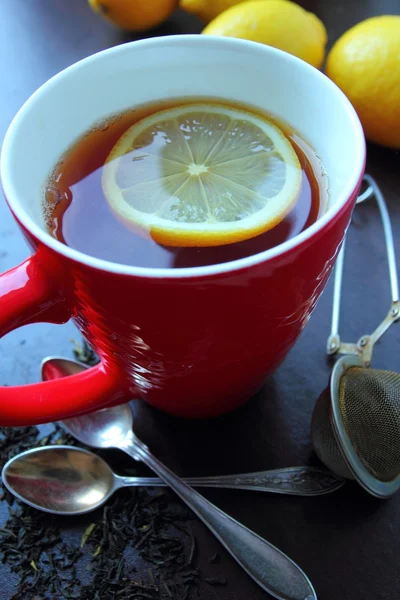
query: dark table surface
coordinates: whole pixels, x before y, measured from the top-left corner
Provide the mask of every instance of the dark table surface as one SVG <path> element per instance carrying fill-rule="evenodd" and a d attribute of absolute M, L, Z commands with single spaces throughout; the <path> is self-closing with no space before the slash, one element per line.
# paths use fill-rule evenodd
<path fill-rule="evenodd" d="M 331 280 L 304 332 L 284 363 L 266 384 L 262 392 L 245 407 L 229 416 L 209 422 L 187 422 L 168 417 L 138 403 L 136 407 L 139 431 L 158 455 L 181 474 L 219 474 L 279 467 L 315 462 L 310 441 L 310 419 L 315 400 L 327 384 L 331 365 L 325 354 L 325 342 L 329 331 L 332 284 Z M 282 549 L 305 569 L 322 600 L 393 600 L 400 597 L 400 494 L 387 501 L 379 501 L 369 496 L 355 484 L 349 484 L 332 496 L 307 499 L 246 492 L 207 491 L 205 495 L 223 509 Z M 88 55 L 134 38 L 106 24 L 92 13 L 84 0 L 15 0 L 0 3 L 0 136 L 1 140 L 14 114 L 35 89 L 60 70 Z M 389 295 L 383 238 L 377 211 L 373 204 L 357 208 L 349 238 L 346 266 L 342 335 L 351 341 L 372 330 L 389 308 Z M 21 384 L 38 380 L 40 360 L 46 355 L 59 354 L 71 356 L 71 338 L 80 339 L 72 324 L 63 326 L 33 325 L 10 334 L 0 342 L 1 384 Z M 400 14 L 399 0 L 304 0 L 301 4 L 318 15 L 327 25 L 330 44 L 348 28 L 364 18 L 381 14 Z M 266 596 L 221 549 L 211 534 L 199 525 L 199 556 L 211 555 L 218 550 L 222 557 L 218 572 L 228 577 L 229 585 L 215 590 L 204 584 L 200 586 L 200 599 L 217 598 L 224 600 L 260 600 Z M 400 153 L 369 145 L 367 171 L 377 179 L 389 205 L 399 257 L 400 253 Z M 4 271 L 27 257 L 28 249 L 5 204 L 0 202 L 0 270 Z M 400 342 L 399 329 L 395 325 L 375 351 L 375 366 L 399 371 Z M 201 22 L 178 11 L 169 22 L 150 35 L 201 32 Z M 12 596 L 15 579 L 0 565 L 0 598 L 6 600 Z M 68 531 L 70 520 L 61 525 Z"/>

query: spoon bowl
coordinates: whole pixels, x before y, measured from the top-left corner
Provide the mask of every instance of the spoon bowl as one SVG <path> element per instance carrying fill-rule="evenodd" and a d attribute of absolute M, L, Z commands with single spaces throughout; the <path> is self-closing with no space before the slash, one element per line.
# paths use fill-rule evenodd
<path fill-rule="evenodd" d="M 127 434 L 132 431 L 133 421 L 132 413 L 128 404 L 124 404 L 105 409 L 99 410 L 89 414 L 64 420 L 61 424 L 64 429 L 79 441 L 90 446 L 97 448 L 103 448 L 118 447 L 118 443 L 126 438 Z M 43 360 L 41 366 L 41 374 L 43 380 L 48 380 L 76 374 L 87 368 L 87 366 L 79 362 L 59 357 L 51 357 Z"/>
<path fill-rule="evenodd" d="M 133 420 L 132 413 L 128 404 L 124 404 L 109 408 L 99 410 L 90 414 L 64 420 L 61 424 L 63 429 L 79 441 L 90 446 L 97 448 L 103 448 L 118 447 L 120 444 L 132 430 Z"/>
<path fill-rule="evenodd" d="M 9 460 L 4 467 L 2 473 L 3 482 L 9 491 L 22 501 L 35 508 L 52 514 L 69 515 L 79 515 L 92 511 L 104 504 L 121 485 L 118 478 L 104 460 L 93 453 L 83 449 L 62 445 L 58 446 L 45 446 L 26 451 Z"/>

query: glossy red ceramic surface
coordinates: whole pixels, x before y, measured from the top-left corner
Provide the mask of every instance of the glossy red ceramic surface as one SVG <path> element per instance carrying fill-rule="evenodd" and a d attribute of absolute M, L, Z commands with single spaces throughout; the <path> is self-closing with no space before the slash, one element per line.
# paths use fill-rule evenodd
<path fill-rule="evenodd" d="M 188 417 L 210 417 L 230 411 L 249 399 L 262 385 L 266 377 L 282 361 L 305 325 L 326 283 L 351 216 L 357 192 L 356 188 L 342 211 L 307 241 L 281 255 L 243 269 L 195 278 L 152 278 L 110 273 L 71 260 L 39 242 L 28 231 L 24 231 L 35 253 L 31 258 L 1 277 L 1 334 L 21 325 L 38 321 L 65 322 L 70 316 L 101 358 L 101 364 L 75 376 L 21 387 L 0 389 L 0 422 L 4 425 L 20 425 L 44 422 L 64 418 L 139 396 L 154 406 L 173 414 Z"/>
<path fill-rule="evenodd" d="M 100 365 L 76 375 L 22 387 L 0 388 L 0 425 L 22 425 L 58 420 L 136 397 L 172 414 L 188 417 L 216 416 L 232 410 L 252 396 L 286 355 L 305 325 L 325 285 L 350 219 L 365 162 L 365 144 L 362 129 L 354 109 L 339 89 L 319 71 L 295 57 L 269 46 L 232 38 L 186 35 L 154 38 L 117 46 L 78 62 L 48 81 L 25 103 L 11 124 L 3 145 L 0 168 L 3 188 L 10 208 L 32 248 L 33 256 L 15 269 L 0 277 L 0 335 L 20 326 L 38 321 L 65 322 L 71 317 L 101 359 Z M 193 96 L 227 98 L 263 109 L 280 117 L 306 137 L 320 159 L 315 161 L 325 188 L 329 187 L 330 209 L 318 221 L 294 239 L 261 254 L 230 263 L 187 269 L 145 269 L 103 261 L 79 252 L 53 239 L 46 230 L 41 205 L 44 184 L 55 163 L 72 142 L 97 120 L 156 98 L 181 97 L 189 93 Z M 27 139 L 34 151 L 26 153 Z"/>

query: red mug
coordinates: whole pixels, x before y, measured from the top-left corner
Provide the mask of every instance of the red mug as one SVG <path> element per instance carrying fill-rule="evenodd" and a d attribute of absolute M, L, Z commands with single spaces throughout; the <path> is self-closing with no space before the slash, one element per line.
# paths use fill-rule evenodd
<path fill-rule="evenodd" d="M 148 39 L 115 47 L 80 61 L 49 80 L 21 108 L 7 132 L 1 155 L 1 179 L 8 205 L 32 249 L 32 257 L 0 276 L 0 331 L 2 335 L 22 325 L 38 322 L 64 323 L 71 318 L 100 357 L 100 363 L 82 373 L 35 384 L 0 388 L 0 424 L 14 426 L 41 423 L 68 418 L 138 397 L 171 414 L 187 417 L 210 417 L 228 412 L 245 402 L 262 386 L 266 377 L 282 361 L 304 327 L 326 283 L 350 220 L 365 166 L 365 145 L 363 132 L 355 111 L 340 90 L 322 73 L 297 58 L 267 46 L 236 39 L 187 35 Z M 60 156 L 91 124 L 139 103 L 189 95 L 220 97 L 251 105 L 280 117 L 309 141 L 325 170 L 329 184 L 329 202 L 324 216 L 296 237 L 260 254 L 227 263 L 201 267 L 174 269 L 143 268 L 118 264 L 88 256 L 55 240 L 45 229 L 41 207 L 42 187 Z"/>

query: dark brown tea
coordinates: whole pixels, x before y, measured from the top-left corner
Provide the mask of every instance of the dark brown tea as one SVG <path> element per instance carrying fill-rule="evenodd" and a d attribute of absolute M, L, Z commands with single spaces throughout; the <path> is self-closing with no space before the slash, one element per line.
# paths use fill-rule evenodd
<path fill-rule="evenodd" d="M 130 110 L 98 124 L 80 138 L 65 154 L 57 165 L 47 184 L 45 192 L 44 213 L 49 232 L 58 240 L 71 247 L 88 255 L 125 265 L 155 268 L 177 268 L 201 266 L 222 263 L 254 255 L 278 245 L 295 236 L 315 222 L 324 209 L 324 201 L 316 173 L 320 170 L 314 151 L 297 133 L 281 123 L 277 123 L 293 147 L 301 165 L 301 186 L 297 201 L 287 216 L 275 227 L 250 239 L 233 243 L 203 247 L 168 246 L 157 243 L 148 235 L 143 234 L 130 226 L 115 214 L 105 196 L 102 185 L 102 173 L 106 159 L 119 139 L 132 125 L 161 110 L 190 104 L 207 103 L 217 104 L 219 100 L 191 98 L 150 104 Z M 246 106 L 229 103 L 234 108 L 238 108 L 262 117 L 262 113 Z"/>

